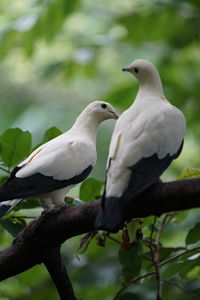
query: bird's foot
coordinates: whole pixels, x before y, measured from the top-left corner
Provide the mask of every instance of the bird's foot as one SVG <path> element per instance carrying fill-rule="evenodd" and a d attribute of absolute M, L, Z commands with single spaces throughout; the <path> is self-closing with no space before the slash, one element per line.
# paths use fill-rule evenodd
<path fill-rule="evenodd" d="M 42 216 L 46 216 L 52 214 L 54 210 L 54 208 L 46 208 L 48 209 L 44 209 L 41 214 Z"/>
<path fill-rule="evenodd" d="M 44 216 L 51 215 L 57 213 L 69 205 L 65 204 L 67 203 L 62 203 L 61 205 L 49 208 L 44 210 L 41 215 Z"/>
<path fill-rule="evenodd" d="M 58 212 L 67 207 L 68 207 L 67 203 L 65 202 L 64 201 L 61 205 L 57 206 L 56 205 L 53 209 L 55 214 L 57 212 Z"/>

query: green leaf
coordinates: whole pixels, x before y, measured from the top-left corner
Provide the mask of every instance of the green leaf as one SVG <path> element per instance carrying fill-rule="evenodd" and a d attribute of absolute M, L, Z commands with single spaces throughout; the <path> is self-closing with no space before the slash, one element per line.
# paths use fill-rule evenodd
<path fill-rule="evenodd" d="M 13 128 L 5 131 L 2 135 L 0 139 L 0 143 L 2 147 L 1 150 L 1 156 L 4 163 L 9 168 L 16 165 L 29 155 L 31 147 L 32 137 L 31 138 L 31 133 L 27 131 L 24 131 L 18 128 Z"/>
<path fill-rule="evenodd" d="M 188 0 L 186 1 L 192 5 L 194 5 L 197 10 L 200 10 L 200 4 L 199 0 Z"/>
<path fill-rule="evenodd" d="M 192 251 L 186 252 L 185 254 L 181 255 L 181 259 L 185 261 L 186 260 L 192 260 L 192 258 L 199 254 L 199 249 L 198 248 Z"/>
<path fill-rule="evenodd" d="M 169 223 L 176 224 L 181 223 L 188 217 L 189 213 L 190 212 L 186 210 L 186 211 L 177 212 L 173 213 L 169 219 L 167 219 L 171 222 Z"/>
<path fill-rule="evenodd" d="M 37 149 L 38 147 L 47 142 L 53 139 L 62 134 L 62 131 L 58 128 L 54 126 L 52 127 L 51 127 L 45 131 L 43 138 L 41 142 L 35 146 L 33 150 Z"/>
<path fill-rule="evenodd" d="M 156 217 L 153 216 L 148 216 L 150 217 L 146 217 L 142 219 L 141 218 L 142 222 L 141 226 L 142 228 L 147 226 L 152 225 L 153 221 L 154 223 L 154 218 Z"/>
<path fill-rule="evenodd" d="M 140 226 L 139 222 L 137 222 L 134 220 L 133 220 L 127 224 L 127 226 L 129 241 L 130 243 L 135 241 L 136 239 L 136 233 L 139 228 L 140 230 Z"/>
<path fill-rule="evenodd" d="M 79 195 L 80 199 L 81 199 L 86 202 L 93 200 L 99 196 L 101 195 L 102 185 L 103 187 L 103 182 L 97 180 L 93 178 L 88 178 L 81 184 L 80 189 L 80 193 Z"/>
<path fill-rule="evenodd" d="M 0 39 L 1 44 L 0 53 L 0 59 L 4 58 L 9 52 L 10 51 L 17 40 L 18 36 L 18 32 L 17 31 L 12 29 L 10 27 L 4 31 L 3 34 L 1 32 Z"/>
<path fill-rule="evenodd" d="M 5 230 L 4 232 L 4 230 L 3 226 L 0 226 L 0 242 L 2 246 L 2 244 Z M 1 300 L 1 299 L 0 298 L 0 300 Z"/>
<path fill-rule="evenodd" d="M 196 266 L 198 265 L 194 266 L 194 268 L 188 273 L 186 278 L 189 279 L 197 279 L 195 280 L 200 279 L 200 266 Z"/>
<path fill-rule="evenodd" d="M 185 266 L 185 262 L 181 262 L 183 261 L 179 262 L 174 262 L 174 263 L 169 265 L 165 270 L 162 275 L 163 277 L 163 278 L 167 279 L 172 277 L 179 273 L 184 267 Z"/>
<path fill-rule="evenodd" d="M 58 128 L 54 126 L 52 127 L 51 127 L 48 129 L 46 131 L 44 135 L 44 142 L 46 142 L 60 135 L 61 133 L 62 135 L 62 131 Z"/>
<path fill-rule="evenodd" d="M 17 219 L 13 220 L 7 219 L 1 219 L 0 222 L 1 224 L 4 228 L 5 229 L 14 237 L 16 237 L 22 230 L 26 225 L 26 222 L 22 219 Z"/>
<path fill-rule="evenodd" d="M 69 197 L 67 195 L 66 200 L 67 204 L 70 206 L 77 206 L 85 204 L 85 202 L 77 198 Z"/>
<path fill-rule="evenodd" d="M 32 209 L 34 208 L 41 207 L 41 206 L 38 200 L 34 198 L 29 198 L 26 202 L 26 200 L 21 202 L 20 204 L 15 207 L 14 208 L 15 212 L 16 211 L 23 209 Z"/>
<path fill-rule="evenodd" d="M 185 168 L 182 172 L 178 177 L 177 180 L 180 180 L 190 178 L 200 177 L 200 169 L 189 168 Z"/>
<path fill-rule="evenodd" d="M 165 248 L 161 248 L 160 251 L 160 259 L 161 261 L 164 260 L 169 257 L 169 256 L 175 252 L 175 248 L 174 250 Z"/>
<path fill-rule="evenodd" d="M 182 269 L 181 270 L 179 275 L 183 278 L 188 278 L 188 273 L 191 273 L 195 267 L 200 265 L 200 260 L 199 253 L 195 255 L 184 261 L 184 265 Z"/>
<path fill-rule="evenodd" d="M 193 228 L 189 231 L 186 237 L 186 244 L 189 245 L 187 244 L 192 244 L 198 242 L 200 239 L 200 222 L 196 224 L 195 224 Z"/>
<path fill-rule="evenodd" d="M 138 243 L 133 243 L 129 244 L 129 248 L 127 249 L 120 249 L 119 254 L 119 259 L 120 263 L 123 267 L 122 272 L 125 282 L 127 282 L 129 281 L 138 275 L 140 272 L 142 264 L 142 254 L 143 254 L 142 250 L 142 246 L 140 242 L 136 242 Z"/>

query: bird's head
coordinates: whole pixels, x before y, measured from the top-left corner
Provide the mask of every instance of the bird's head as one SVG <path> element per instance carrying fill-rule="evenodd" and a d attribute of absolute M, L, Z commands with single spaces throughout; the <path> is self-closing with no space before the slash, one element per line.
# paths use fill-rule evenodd
<path fill-rule="evenodd" d="M 142 83 L 150 82 L 160 77 L 154 65 L 148 61 L 142 59 L 138 59 L 134 61 L 128 66 L 123 68 L 122 67 L 122 71 L 126 71 L 129 72 L 135 76 L 141 84 Z"/>
<path fill-rule="evenodd" d="M 89 114 L 93 117 L 101 122 L 108 119 L 117 119 L 118 117 L 118 115 L 114 107 L 110 104 L 104 101 L 95 101 L 88 105 L 88 106 L 86 109 L 88 113 Z"/>
<path fill-rule="evenodd" d="M 76 120 L 75 125 L 74 123 L 73 128 L 80 130 L 80 128 L 84 128 L 83 127 L 87 128 L 87 130 L 94 132 L 96 132 L 96 130 L 99 124 L 105 120 L 112 119 L 117 119 L 118 115 L 116 111 L 112 105 L 104 101 L 95 101 L 91 103 L 90 103 L 81 113 Z"/>

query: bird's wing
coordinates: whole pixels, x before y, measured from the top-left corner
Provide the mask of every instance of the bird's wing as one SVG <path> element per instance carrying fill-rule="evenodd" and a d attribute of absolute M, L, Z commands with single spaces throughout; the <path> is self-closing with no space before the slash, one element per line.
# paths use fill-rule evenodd
<path fill-rule="evenodd" d="M 78 183 L 87 177 L 96 161 L 96 153 L 95 146 L 89 141 L 79 137 L 75 137 L 64 140 L 58 139 L 56 142 L 48 144 L 45 148 L 40 147 L 40 151 L 36 152 L 20 165 L 14 169 L 9 180 L 0 190 L 0 201 L 9 200 L 15 198 L 28 197 L 45 193 L 71 185 Z"/>
<path fill-rule="evenodd" d="M 178 156 L 181 150 L 185 132 L 185 119 L 182 113 L 166 101 L 163 103 L 159 103 L 156 105 L 149 105 L 147 109 L 142 110 L 131 119 L 126 113 L 118 123 L 112 139 L 109 155 L 109 168 L 107 173 L 106 192 L 106 197 L 120 197 L 129 191 L 129 193 L 133 196 L 140 192 L 155 182 L 167 167 L 168 167 L 172 160 Z"/>
<path fill-rule="evenodd" d="M 64 180 L 69 179 L 76 175 L 81 173 L 87 167 L 90 165 L 94 165 L 96 161 L 96 151 L 95 146 L 91 142 L 86 139 L 79 137 L 71 137 L 66 140 L 59 140 L 55 143 L 50 144 L 45 148 L 40 148 L 40 151 L 34 156 L 28 162 L 22 166 L 15 176 L 21 178 L 26 177 L 32 175 L 36 173 L 41 173 L 42 175 L 51 176 L 55 179 L 60 180 Z"/>

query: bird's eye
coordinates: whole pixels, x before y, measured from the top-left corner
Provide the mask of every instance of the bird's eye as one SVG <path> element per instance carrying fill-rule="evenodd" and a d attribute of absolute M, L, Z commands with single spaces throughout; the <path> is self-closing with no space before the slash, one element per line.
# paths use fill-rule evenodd
<path fill-rule="evenodd" d="M 135 73 L 139 73 L 139 69 L 138 68 L 134 68 Z"/>
<path fill-rule="evenodd" d="M 101 107 L 105 109 L 107 106 L 104 102 L 102 105 L 101 103 Z"/>

